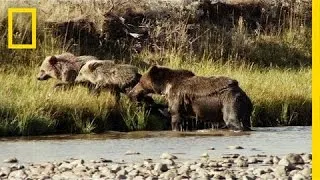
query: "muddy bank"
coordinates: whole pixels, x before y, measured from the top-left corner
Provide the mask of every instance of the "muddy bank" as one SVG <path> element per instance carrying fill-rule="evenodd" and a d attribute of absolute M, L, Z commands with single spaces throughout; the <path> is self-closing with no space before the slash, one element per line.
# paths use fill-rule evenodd
<path fill-rule="evenodd" d="M 202 154 L 199 159 L 192 161 L 180 161 L 178 156 L 167 153 L 163 153 L 158 160 L 146 159 L 140 162 L 131 163 L 121 162 L 113 162 L 112 160 L 102 158 L 95 160 L 86 161 L 82 159 L 67 159 L 62 161 L 58 161 L 42 163 L 35 163 L 24 165 L 17 163 L 18 159 L 10 159 L 14 164 L 8 167 L 0 167 L 0 177 L 3 179 L 23 179 L 27 178 L 36 179 L 149 179 L 172 179 L 176 180 L 181 179 L 240 179 L 290 179 L 294 180 L 301 179 L 311 179 L 312 165 L 312 154 L 298 154 L 290 153 L 282 157 L 274 155 L 267 156 L 257 155 L 248 157 L 237 154 L 229 154 L 218 157 L 210 157 L 206 154 Z"/>

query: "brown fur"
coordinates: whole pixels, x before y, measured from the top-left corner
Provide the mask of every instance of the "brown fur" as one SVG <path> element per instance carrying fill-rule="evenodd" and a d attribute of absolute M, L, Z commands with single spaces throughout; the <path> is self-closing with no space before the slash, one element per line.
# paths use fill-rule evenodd
<path fill-rule="evenodd" d="M 129 94 L 134 97 L 138 97 L 150 93 L 162 94 L 166 96 L 170 113 L 171 113 L 172 129 L 177 130 L 182 118 L 188 116 L 193 116 L 203 121 L 213 121 L 218 122 L 223 120 L 227 126 L 237 129 L 250 130 L 250 117 L 252 110 L 252 104 L 249 98 L 238 85 L 237 81 L 227 77 L 222 76 L 218 77 L 207 77 L 195 76 L 192 72 L 184 70 L 175 70 L 163 67 L 153 66 L 141 77 L 140 81 L 132 90 Z"/>
<path fill-rule="evenodd" d="M 126 64 L 115 64 L 109 61 L 101 60 L 93 60 L 87 62 L 81 69 L 76 79 L 76 82 L 86 82 L 88 81 L 96 86 L 96 88 L 102 88 L 109 89 L 117 95 L 117 98 L 119 98 L 120 92 L 125 93 L 130 89 L 137 84 L 141 76 L 138 72 L 138 68 L 134 66 Z"/>
<path fill-rule="evenodd" d="M 40 68 L 40 72 L 38 75 L 37 79 L 40 80 L 48 80 L 49 78 L 53 78 L 59 80 L 60 80 L 60 82 L 55 84 L 54 88 L 68 88 L 74 85 L 75 80 L 81 67 L 88 61 L 97 58 L 93 56 L 76 56 L 70 53 L 64 53 L 59 55 L 47 56 L 43 62 L 42 63 Z M 87 83 L 82 83 L 89 87 L 91 85 L 90 84 L 86 82 Z"/>
<path fill-rule="evenodd" d="M 190 78 L 182 80 L 181 85 L 182 83 L 184 88 L 178 90 L 180 94 L 195 96 L 208 96 L 213 95 L 229 88 L 238 86 L 238 82 L 235 80 L 228 77 L 222 76 L 203 77 L 199 76 L 195 76 Z M 177 92 L 172 92 L 175 93 L 179 93 Z M 196 84 L 197 86 L 194 85 Z"/>

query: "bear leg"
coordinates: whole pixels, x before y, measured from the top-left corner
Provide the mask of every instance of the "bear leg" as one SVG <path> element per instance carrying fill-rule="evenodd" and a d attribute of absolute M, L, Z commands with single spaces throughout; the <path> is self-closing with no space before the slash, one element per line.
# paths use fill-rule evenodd
<path fill-rule="evenodd" d="M 227 127 L 232 129 L 235 130 L 242 130 L 242 127 L 240 121 L 238 117 L 237 110 L 233 103 L 228 103 L 224 105 L 222 109 L 223 115 L 223 119 L 225 122 Z"/>

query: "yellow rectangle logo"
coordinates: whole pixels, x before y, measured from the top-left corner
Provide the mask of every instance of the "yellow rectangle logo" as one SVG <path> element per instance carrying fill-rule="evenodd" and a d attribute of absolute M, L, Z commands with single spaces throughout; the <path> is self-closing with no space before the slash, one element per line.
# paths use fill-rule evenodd
<path fill-rule="evenodd" d="M 37 22 L 36 13 L 36 8 L 9 8 L 8 11 L 8 48 L 11 49 L 35 49 L 36 47 L 36 20 Z M 31 23 L 32 25 L 32 40 L 31 44 L 13 44 L 13 13 L 31 13 L 32 19 Z"/>

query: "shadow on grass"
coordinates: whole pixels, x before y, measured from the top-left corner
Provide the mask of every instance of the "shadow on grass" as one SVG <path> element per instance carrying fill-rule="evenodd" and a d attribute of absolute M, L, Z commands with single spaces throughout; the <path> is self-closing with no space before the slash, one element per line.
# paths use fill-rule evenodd
<path fill-rule="evenodd" d="M 252 49 L 251 48 L 250 52 L 245 59 L 250 63 L 254 63 L 259 65 L 262 66 L 270 66 L 270 65 L 282 68 L 292 68 L 311 67 L 311 63 L 312 61 L 311 56 L 309 56 L 305 55 L 303 51 L 297 48 L 293 48 L 288 45 L 288 44 L 272 42 L 268 42 L 262 41 L 264 42 L 258 42 L 256 46 Z"/>

